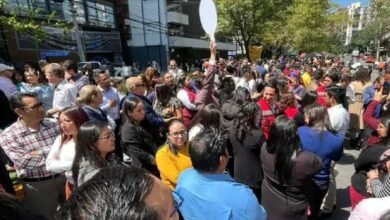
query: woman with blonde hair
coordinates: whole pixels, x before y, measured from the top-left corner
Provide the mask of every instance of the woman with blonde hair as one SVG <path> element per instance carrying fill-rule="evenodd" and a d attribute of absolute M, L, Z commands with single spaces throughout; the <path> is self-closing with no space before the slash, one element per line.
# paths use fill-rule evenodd
<path fill-rule="evenodd" d="M 114 129 L 115 129 L 116 125 L 114 120 L 103 111 L 100 107 L 103 101 L 103 95 L 99 88 L 97 86 L 93 85 L 86 85 L 81 88 L 79 92 L 79 96 L 77 99 L 78 104 L 80 104 L 88 116 L 89 120 L 92 121 L 99 121 L 109 123 L 110 126 Z"/>

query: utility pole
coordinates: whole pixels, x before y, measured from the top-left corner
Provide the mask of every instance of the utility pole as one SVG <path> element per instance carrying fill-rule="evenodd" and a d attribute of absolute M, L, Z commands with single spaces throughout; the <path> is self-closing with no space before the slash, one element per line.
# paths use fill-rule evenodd
<path fill-rule="evenodd" d="M 79 30 L 79 28 L 76 17 L 77 15 L 77 13 L 73 0 L 71 0 L 69 1 L 72 15 L 73 26 L 73 30 L 76 41 L 78 52 L 80 59 L 81 62 L 85 62 L 86 60 L 85 56 L 85 52 L 83 43 L 81 39 L 81 34 Z"/>

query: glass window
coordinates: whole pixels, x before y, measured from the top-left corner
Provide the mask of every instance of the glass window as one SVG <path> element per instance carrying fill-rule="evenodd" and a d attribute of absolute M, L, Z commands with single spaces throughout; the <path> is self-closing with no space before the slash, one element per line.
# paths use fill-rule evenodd
<path fill-rule="evenodd" d="M 50 3 L 50 7 L 51 13 L 54 13 L 55 15 L 55 17 L 60 18 L 64 18 L 64 9 L 63 5 L 65 4 L 65 0 L 64 3 L 56 2 L 53 0 L 51 0 Z"/>
<path fill-rule="evenodd" d="M 46 1 L 44 0 L 32 0 L 30 1 L 32 9 L 39 9 L 39 15 L 37 16 L 41 17 L 48 14 L 48 9 L 46 3 Z"/>
<path fill-rule="evenodd" d="M 115 23 L 114 19 L 113 8 L 110 6 L 99 3 L 92 2 L 88 1 L 87 3 L 88 11 L 88 20 L 90 25 L 93 25 L 105 27 L 115 27 Z"/>

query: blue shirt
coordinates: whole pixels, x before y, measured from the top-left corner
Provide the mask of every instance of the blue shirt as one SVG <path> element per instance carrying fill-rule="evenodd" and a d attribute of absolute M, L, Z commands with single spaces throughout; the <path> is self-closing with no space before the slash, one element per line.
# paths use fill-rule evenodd
<path fill-rule="evenodd" d="M 189 168 L 180 175 L 176 188 L 176 192 L 179 196 L 182 202 L 180 209 L 181 213 L 186 220 L 213 219 L 217 220 L 238 219 L 242 219 L 259 220 L 266 219 L 267 215 L 264 209 L 259 203 L 251 189 L 244 185 L 236 182 L 229 174 L 206 174 L 198 172 L 193 168 Z"/>
<path fill-rule="evenodd" d="M 331 161 L 339 161 L 343 153 L 343 148 L 344 136 L 334 134 L 328 131 L 324 130 L 323 132 L 310 128 L 307 126 L 303 126 L 298 129 L 298 133 L 302 144 L 303 150 L 311 152 L 320 157 L 322 161 L 322 165 L 320 173 L 316 174 L 313 179 L 321 181 L 329 181 L 330 169 Z"/>

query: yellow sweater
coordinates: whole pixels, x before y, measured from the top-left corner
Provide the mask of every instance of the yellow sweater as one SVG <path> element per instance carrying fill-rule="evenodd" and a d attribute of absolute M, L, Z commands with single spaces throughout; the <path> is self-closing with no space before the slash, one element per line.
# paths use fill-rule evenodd
<path fill-rule="evenodd" d="M 309 73 L 307 72 L 305 72 L 301 77 L 303 82 L 306 89 L 309 89 L 309 86 L 311 82 L 311 77 Z"/>
<path fill-rule="evenodd" d="M 159 169 L 162 182 L 168 186 L 173 190 L 175 189 L 177 182 L 179 176 L 181 172 L 188 168 L 192 167 L 192 163 L 189 154 L 189 143 L 187 143 L 186 148 L 177 152 L 179 153 L 176 155 L 169 150 L 168 144 L 164 145 L 162 148 L 157 151 L 156 156 L 156 161 L 158 169 Z"/>

